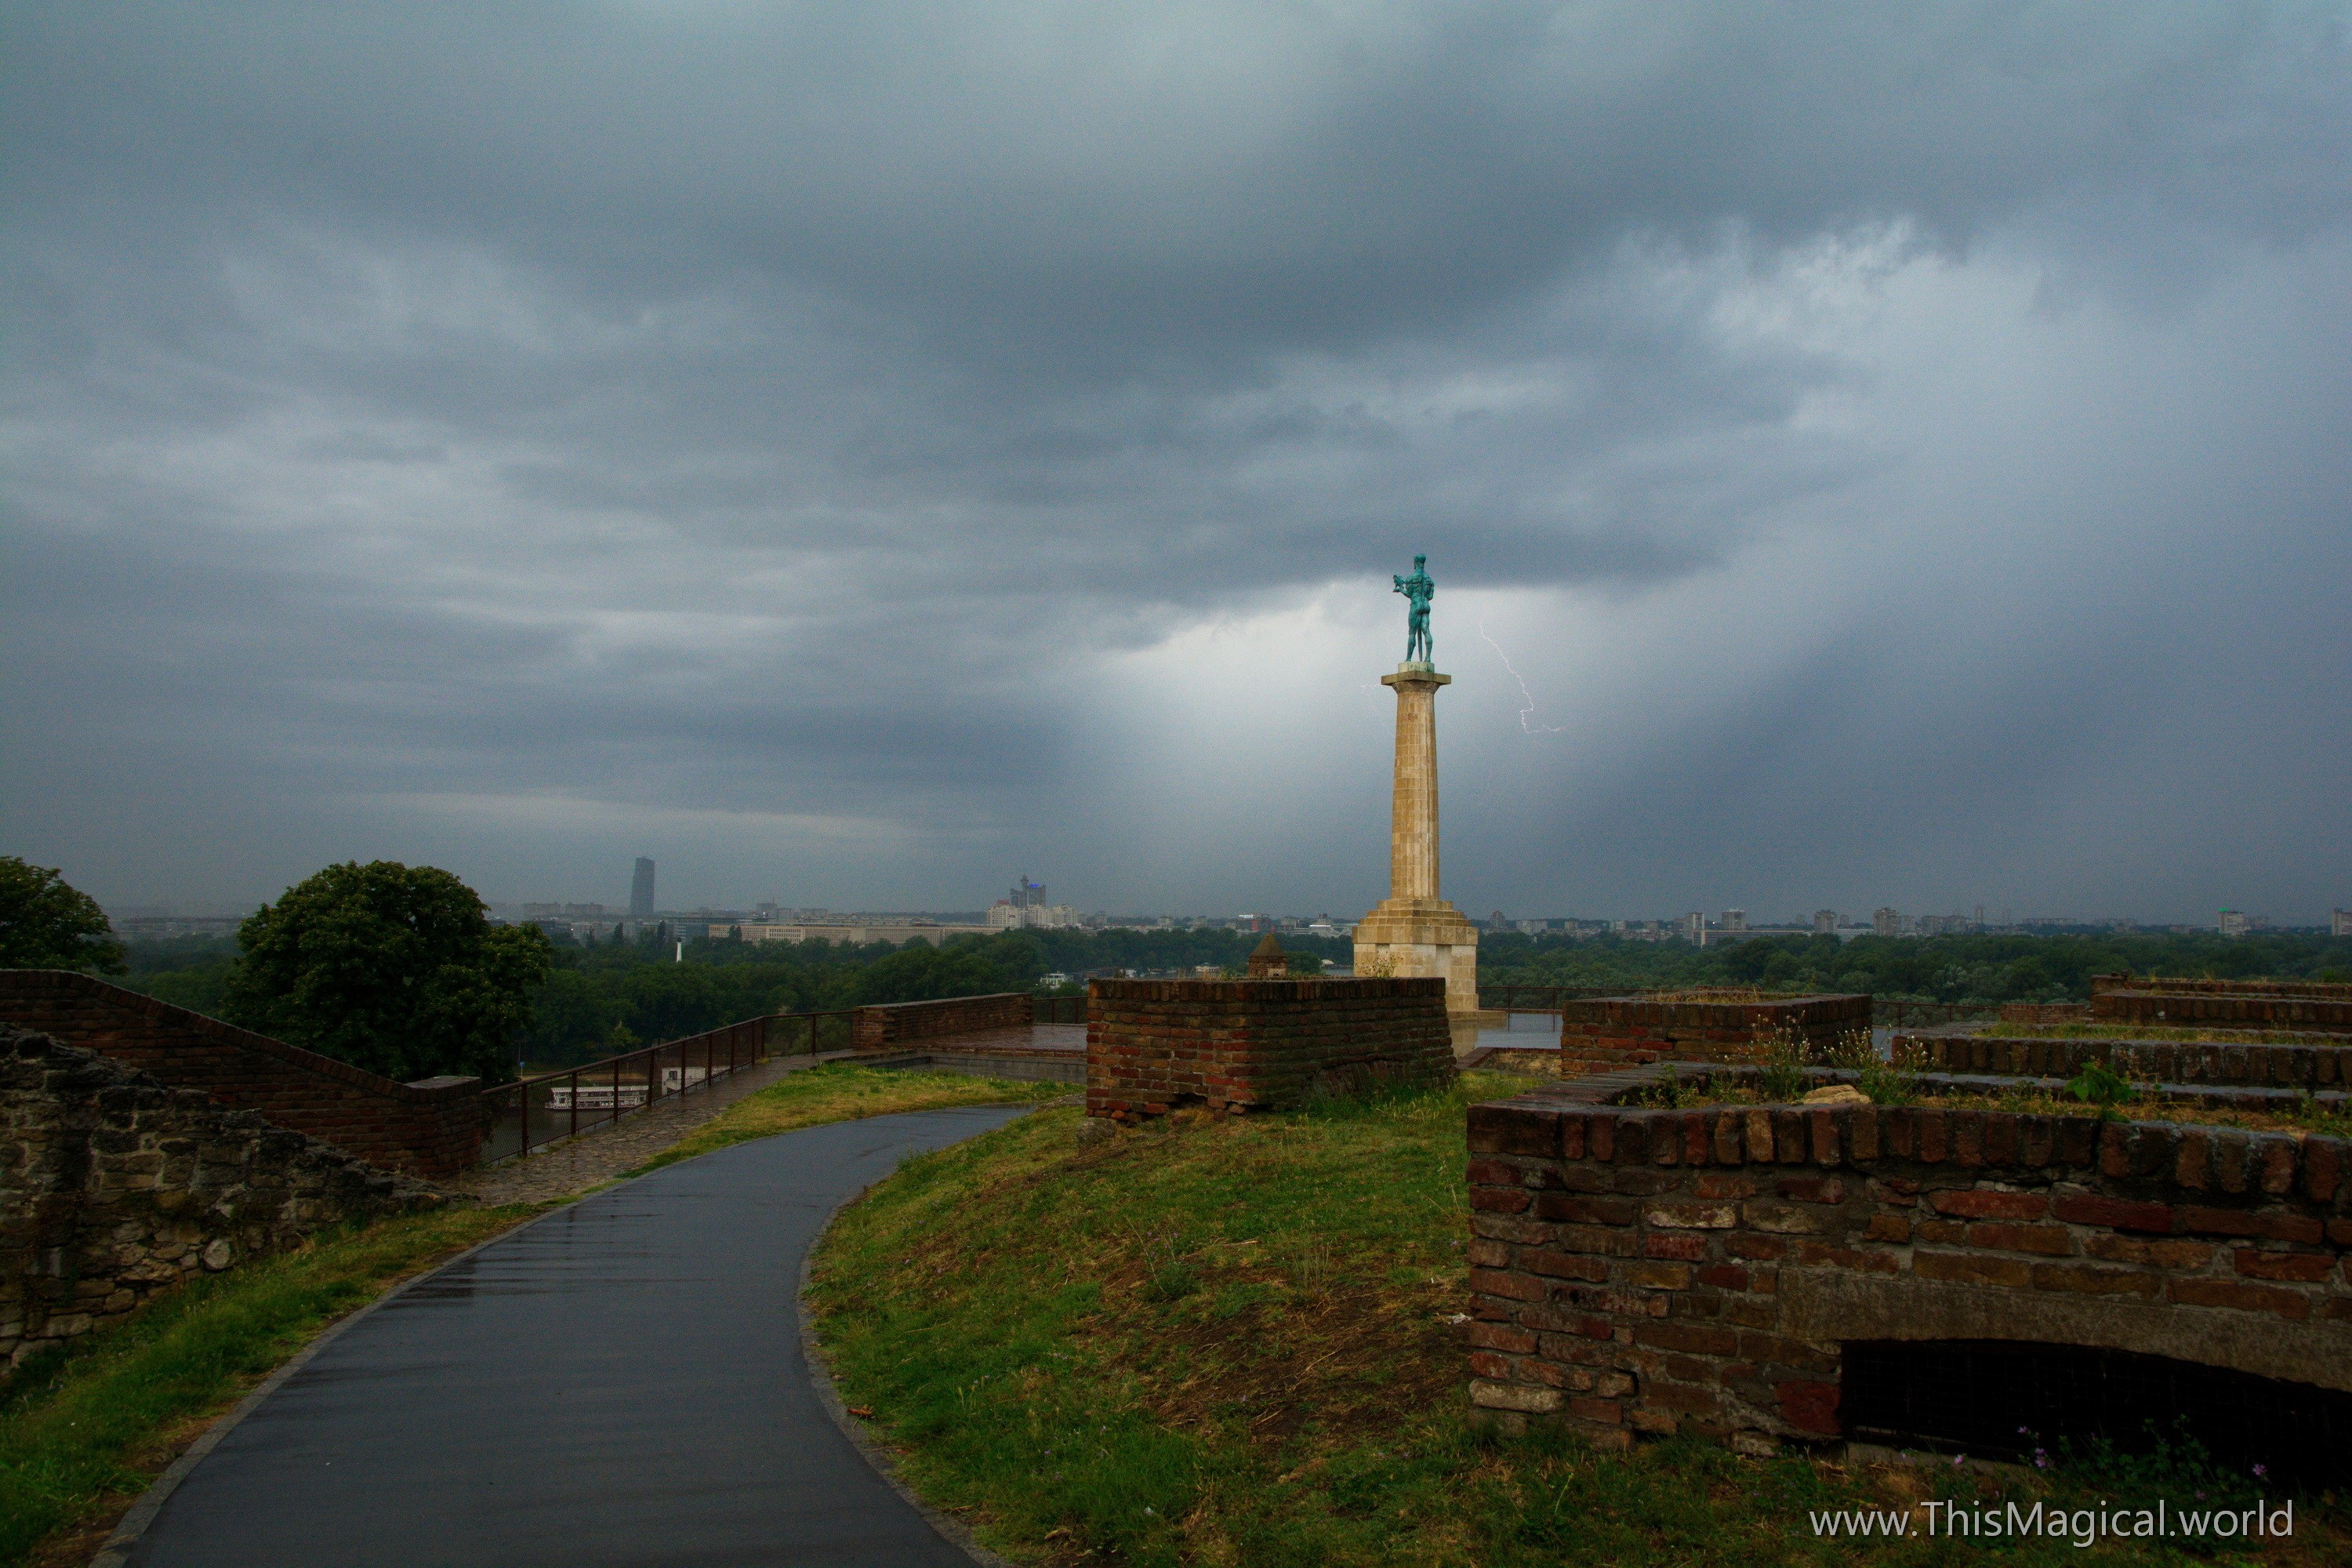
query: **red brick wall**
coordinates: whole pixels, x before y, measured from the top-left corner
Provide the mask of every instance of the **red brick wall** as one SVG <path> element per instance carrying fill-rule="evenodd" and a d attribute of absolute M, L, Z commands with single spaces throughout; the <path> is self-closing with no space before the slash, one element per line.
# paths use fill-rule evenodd
<path fill-rule="evenodd" d="M 2210 1128 L 1915 1108 L 1740 1107 L 1680 1111 L 1578 1107 L 1531 1096 L 1469 1110 L 1473 1405 L 1505 1425 L 1557 1418 L 1607 1442 L 1683 1430 L 1748 1450 L 1837 1436 L 1842 1341 L 2008 1339 L 2096 1345 L 2233 1367 L 2262 1375 L 2352 1389 L 2352 1143 Z"/>
<path fill-rule="evenodd" d="M 1133 1121 L 1193 1104 L 1236 1111 L 1297 1104 L 1319 1081 L 1381 1078 L 1412 1082 L 1450 1082 L 1455 1072 L 1442 978 L 1367 978 L 1321 981 L 1097 981 L 1088 988 L 1087 1115 Z"/>
<path fill-rule="evenodd" d="M 2095 1022 L 2175 1028 L 2197 1027 L 2352 1034 L 2352 985 L 2296 982 L 2217 981 L 2114 975 L 2094 977 L 2091 1007 Z"/>
<path fill-rule="evenodd" d="M 861 1050 L 889 1048 L 911 1040 L 1032 1026 L 1035 1002 L 1029 993 L 1009 993 L 901 1004 L 877 1005 L 857 1009 L 853 1025 L 853 1047 Z"/>
<path fill-rule="evenodd" d="M 1567 1004 L 1562 1012 L 1560 1068 L 1564 1074 L 1602 1071 L 1660 1061 L 1754 1061 L 1761 1059 L 1765 1040 L 1776 1031 L 1789 1031 L 1806 1042 L 1808 1059 L 1817 1059 L 1849 1032 L 1870 1030 L 1872 998 L 1867 995 L 1813 995 L 1748 1002 L 1629 996 L 1600 998 Z"/>
<path fill-rule="evenodd" d="M 2147 1042 L 2085 1039 L 1895 1035 L 1895 1050 L 1932 1071 L 2003 1076 L 2073 1078 L 2087 1061 L 2103 1062 L 2126 1076 L 2173 1084 L 2205 1084 L 2331 1090 L 2352 1089 L 2352 1046 Z"/>
<path fill-rule="evenodd" d="M 474 1163 L 487 1126 L 478 1079 L 451 1077 L 406 1085 L 79 973 L 55 971 L 0 970 L 0 1021 L 39 1031 L 144 1070 L 170 1086 L 201 1090 L 223 1105 L 257 1111 L 276 1125 L 323 1139 L 376 1165 L 430 1176 L 449 1175 Z"/>

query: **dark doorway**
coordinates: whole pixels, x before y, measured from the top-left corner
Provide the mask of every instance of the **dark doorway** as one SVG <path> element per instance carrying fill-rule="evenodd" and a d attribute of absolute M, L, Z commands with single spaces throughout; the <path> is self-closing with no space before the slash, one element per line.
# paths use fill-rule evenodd
<path fill-rule="evenodd" d="M 2169 1439 L 2181 1421 L 2219 1465 L 2243 1473 L 2258 1463 L 2284 1485 L 2340 1485 L 2352 1479 L 2352 1394 L 2167 1358 L 2092 1348 L 1994 1341 L 1853 1342 L 1843 1344 L 1841 1419 L 1848 1436 L 1866 1442 L 1962 1451 L 1988 1458 L 2026 1458 L 2038 1443 L 2053 1448 L 2061 1437 L 2081 1444 L 2102 1436 L 2126 1448 L 2146 1447 L 2150 1431 Z"/>

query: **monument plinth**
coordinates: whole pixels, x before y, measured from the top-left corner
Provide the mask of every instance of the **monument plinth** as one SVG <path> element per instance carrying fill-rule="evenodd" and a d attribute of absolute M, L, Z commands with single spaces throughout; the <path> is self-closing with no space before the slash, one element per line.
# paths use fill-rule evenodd
<path fill-rule="evenodd" d="M 1356 974 L 1444 978 L 1450 1027 L 1457 1053 L 1474 1047 L 1480 1026 L 1507 1023 L 1505 1015 L 1480 1012 L 1476 979 L 1476 929 L 1441 894 L 1434 696 L 1452 678 L 1435 670 L 1430 656 L 1428 607 L 1434 587 L 1423 570 L 1425 557 L 1416 556 L 1413 576 L 1396 578 L 1397 591 L 1407 595 L 1410 605 L 1408 659 L 1381 681 L 1395 690 L 1398 703 L 1392 802 L 1391 894 L 1357 924 L 1353 934 Z"/>

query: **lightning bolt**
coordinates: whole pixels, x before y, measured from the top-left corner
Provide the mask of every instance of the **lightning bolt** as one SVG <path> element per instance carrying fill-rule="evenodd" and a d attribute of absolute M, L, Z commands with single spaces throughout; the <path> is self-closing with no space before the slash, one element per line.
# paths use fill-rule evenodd
<path fill-rule="evenodd" d="M 1525 703 L 1518 713 L 1523 733 L 1529 735 L 1564 732 L 1563 727 L 1531 723 L 1532 716 L 1537 712 L 1537 705 L 1523 678 L 1512 664 L 1507 655 L 1487 632 L 1482 618 L 1478 625 L 1479 635 L 1493 647 L 1521 691 Z"/>

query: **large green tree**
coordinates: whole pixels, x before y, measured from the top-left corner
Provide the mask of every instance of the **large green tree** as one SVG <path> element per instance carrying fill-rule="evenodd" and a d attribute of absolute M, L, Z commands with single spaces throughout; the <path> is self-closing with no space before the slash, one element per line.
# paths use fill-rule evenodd
<path fill-rule="evenodd" d="M 58 869 L 37 868 L 14 856 L 0 858 L 0 967 L 63 969 L 120 974 L 125 968 L 123 945 L 114 938 L 110 921 L 94 900 L 64 881 Z"/>
<path fill-rule="evenodd" d="M 235 1023 L 404 1082 L 442 1074 L 469 1074 L 498 1082 L 513 1076 L 513 1047 L 531 1021 L 531 998 L 547 977 L 551 949 L 535 926 L 492 926 L 481 900 L 456 876 L 438 868 L 381 862 L 331 865 L 242 922 L 237 937 L 243 952 L 224 996 L 225 1015 Z"/>

